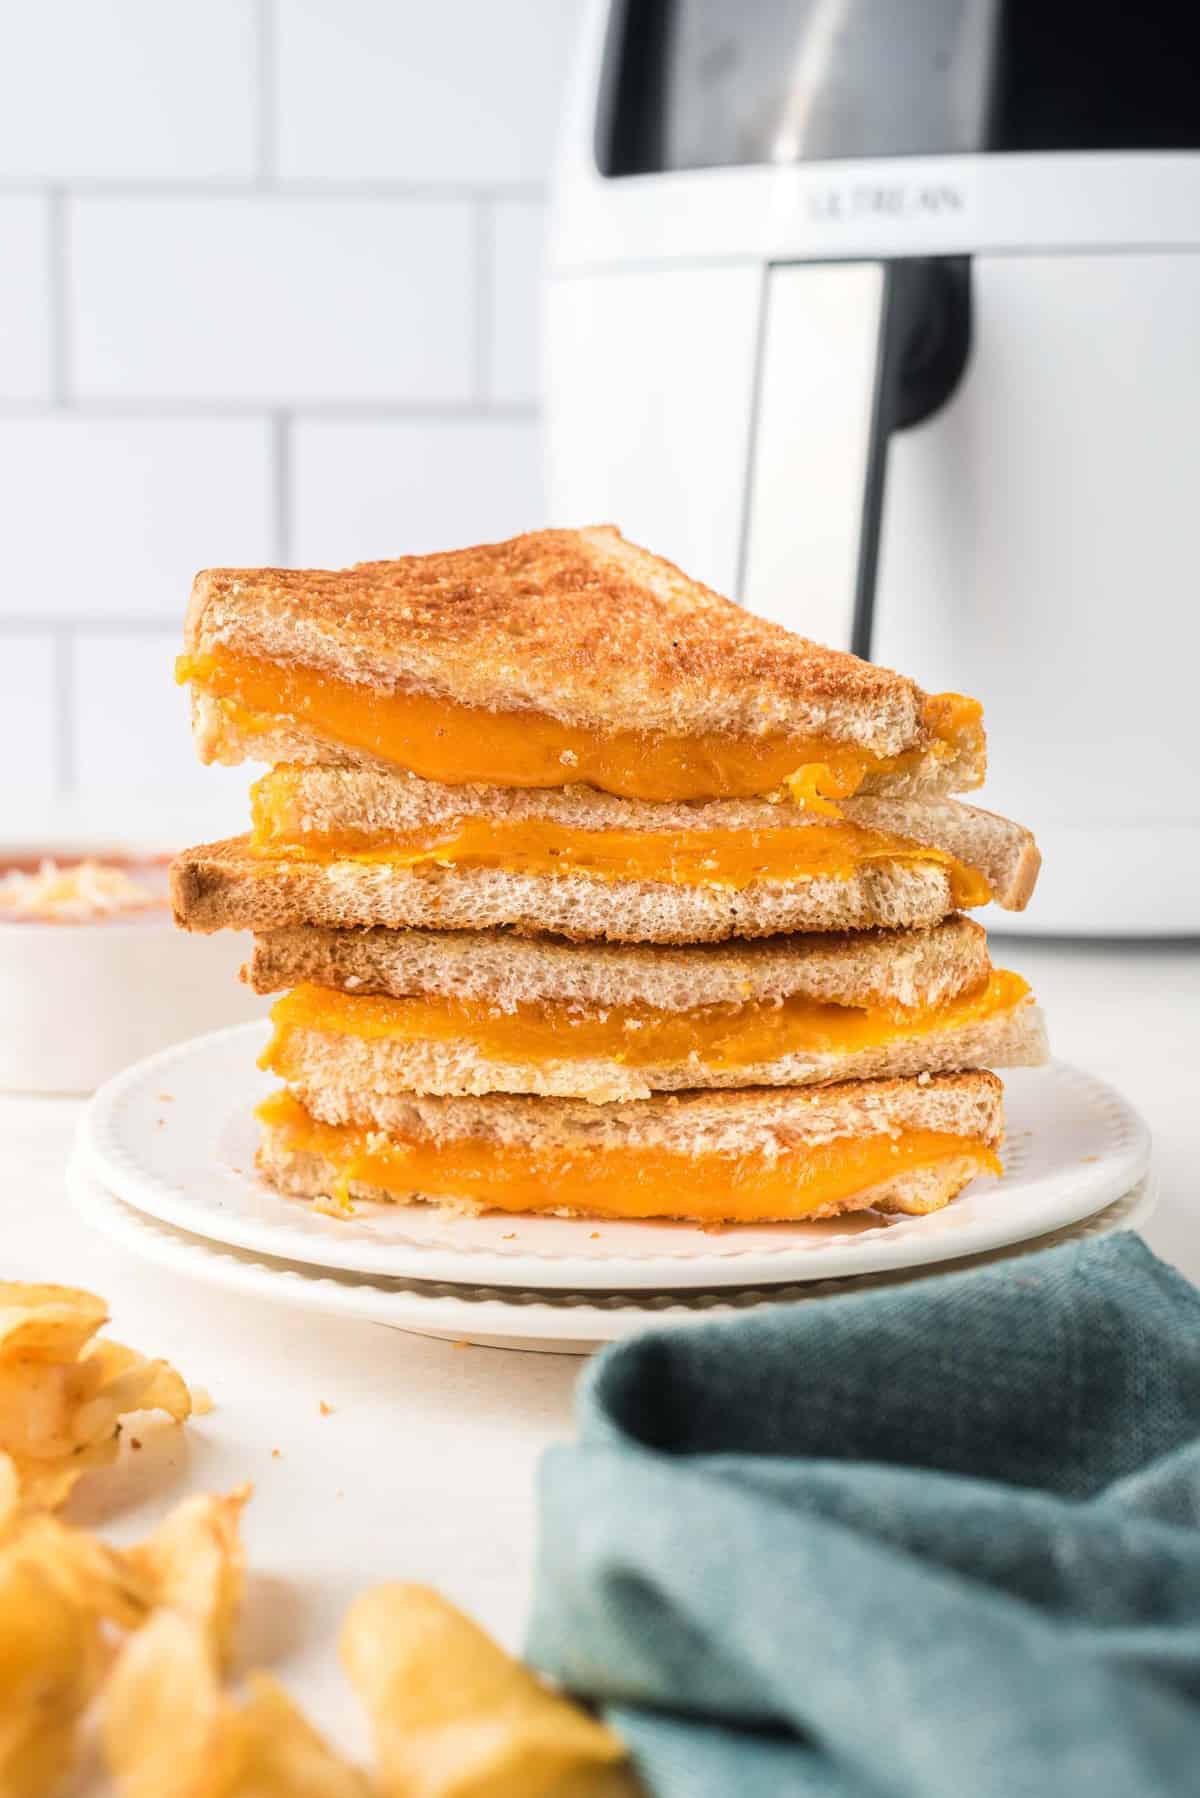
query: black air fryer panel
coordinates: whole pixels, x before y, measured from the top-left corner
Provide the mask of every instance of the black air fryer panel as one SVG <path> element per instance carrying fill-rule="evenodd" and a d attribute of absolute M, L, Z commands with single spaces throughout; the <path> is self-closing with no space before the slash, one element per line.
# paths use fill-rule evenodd
<path fill-rule="evenodd" d="M 596 150 L 602 173 L 620 175 L 739 165 L 783 165 L 848 158 L 971 153 L 985 151 L 1200 149 L 1200 4 L 1192 0 L 908 0 L 626 0 L 614 8 Z"/>

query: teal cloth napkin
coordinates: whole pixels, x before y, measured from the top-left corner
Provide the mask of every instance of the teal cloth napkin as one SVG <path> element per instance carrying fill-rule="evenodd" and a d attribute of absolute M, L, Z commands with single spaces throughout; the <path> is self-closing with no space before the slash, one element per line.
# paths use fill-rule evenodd
<path fill-rule="evenodd" d="M 631 1745 L 638 1773 L 657 1798 L 1176 1798 L 1200 1787 L 1200 1294 L 1128 1233 L 970 1271 L 638 1338 L 605 1351 L 582 1380 L 577 1444 L 550 1450 L 541 1466 L 539 1563 L 528 1657 L 575 1691 L 597 1701 Z"/>

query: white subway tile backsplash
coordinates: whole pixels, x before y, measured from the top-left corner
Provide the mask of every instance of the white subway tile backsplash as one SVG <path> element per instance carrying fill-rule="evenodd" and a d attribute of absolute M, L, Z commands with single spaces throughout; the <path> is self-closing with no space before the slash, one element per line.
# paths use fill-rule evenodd
<path fill-rule="evenodd" d="M 299 566 L 340 566 L 356 560 L 381 559 L 501 538 L 545 523 L 540 461 L 541 433 L 534 421 L 479 420 L 463 421 L 354 422 L 302 420 L 295 426 L 291 461 L 292 561 Z"/>
<path fill-rule="evenodd" d="M 206 767 L 198 762 L 191 741 L 188 693 L 174 682 L 173 663 L 181 647 L 181 628 L 129 636 L 81 633 L 74 643 L 74 684 L 77 692 L 75 785 L 82 792 L 106 793 L 122 788 L 149 792 L 171 790 L 180 799 L 180 842 L 187 840 L 186 805 L 191 793 L 205 806 L 206 829 L 215 793 L 227 789 L 229 835 L 246 827 L 248 816 L 247 792 L 256 770 L 245 767 Z"/>
<path fill-rule="evenodd" d="M 51 392 L 51 361 L 50 323 L 51 313 L 49 229 L 50 202 L 45 196 L 31 195 L 0 195 L 0 399 L 45 400 Z"/>
<path fill-rule="evenodd" d="M 56 762 L 56 716 L 55 643 L 48 634 L 0 634 L 0 756 L 11 780 L 16 769 L 21 771 L 22 790 L 50 791 L 54 787 Z"/>
<path fill-rule="evenodd" d="M 544 206 L 532 201 L 502 200 L 491 206 L 491 301 L 488 350 L 485 363 L 488 373 L 488 398 L 501 403 L 533 403 L 541 394 L 542 286 L 545 221 Z"/>
<path fill-rule="evenodd" d="M 27 6 L 0 3 L 0 550 L 0 756 L 20 764 L 31 791 L 78 783 L 87 792 L 169 788 L 206 813 L 228 788 L 230 831 L 241 827 L 250 770 L 202 770 L 190 749 L 185 701 L 170 679 L 188 590 L 198 566 L 283 561 L 332 564 L 502 537 L 545 522 L 538 423 L 541 251 L 555 134 L 581 0 L 233 0 L 174 6 L 161 0 L 42 0 Z"/>
<path fill-rule="evenodd" d="M 0 10 L 0 178 L 66 181 L 236 179 L 250 177 L 255 167 L 256 10 L 249 0 L 204 0 L 204 4 L 182 5 L 156 0 L 36 0 L 35 4 L 9 3 Z"/>
<path fill-rule="evenodd" d="M 169 199 L 83 197 L 70 204 L 72 362 L 77 393 L 86 398 L 230 400 L 274 404 L 332 401 L 456 402 L 469 397 L 474 334 L 472 224 L 469 203 L 398 199 L 186 196 Z"/>
<path fill-rule="evenodd" d="M 443 0 L 428 6 L 413 0 L 288 0 L 277 8 L 279 171 L 284 178 L 483 184 L 542 183 L 549 167 L 580 0 Z"/>
<path fill-rule="evenodd" d="M 203 564 L 270 561 L 274 552 L 270 428 L 266 420 L 191 418 L 86 418 L 61 414 L 38 417 L 0 417 L 0 490 L 4 495 L 4 580 L 0 592 L 0 613 L 21 617 L 64 616 L 181 617 L 193 574 Z"/>

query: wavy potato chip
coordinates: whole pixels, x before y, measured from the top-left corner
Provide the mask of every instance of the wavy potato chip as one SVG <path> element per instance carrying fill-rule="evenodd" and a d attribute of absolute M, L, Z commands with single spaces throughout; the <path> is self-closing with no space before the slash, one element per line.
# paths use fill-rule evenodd
<path fill-rule="evenodd" d="M 0 1354 L 62 1362 L 76 1361 L 88 1342 L 108 1320 L 108 1307 L 102 1299 L 84 1290 L 58 1285 L 0 1281 Z"/>
<path fill-rule="evenodd" d="M 23 1501 L 13 1464 L 0 1455 L 0 1792 L 7 1798 L 50 1793 L 73 1761 L 78 1721 L 102 1687 L 116 1651 L 116 1632 L 134 1632 L 116 1665 L 124 1666 L 132 1645 L 148 1639 L 151 1660 L 160 1631 L 174 1642 L 179 1635 L 171 1619 L 178 1618 L 199 1648 L 187 1673 L 194 1686 L 181 1692 L 182 1721 L 173 1721 L 167 1761 L 180 1764 L 187 1718 L 192 1729 L 206 1686 L 194 1680 L 197 1665 L 215 1693 L 242 1585 L 243 1560 L 237 1525 L 250 1489 L 183 1501 L 147 1541 L 130 1550 L 119 1550 Z M 168 1791 L 155 1769 L 139 1791 Z"/>
<path fill-rule="evenodd" d="M 382 1792 L 389 1798 L 547 1798 L 553 1792 L 596 1790 L 595 1778 L 626 1760 L 626 1748 L 616 1736 L 570 1700 L 549 1689 L 458 1609 L 428 1587 L 398 1583 L 381 1586 L 363 1595 L 350 1608 L 341 1635 L 342 1660 L 372 1719 Z"/>
<path fill-rule="evenodd" d="M 101 1733 L 106 1761 L 122 1798 L 220 1798 L 230 1790 L 236 1770 L 235 1748 L 223 1724 L 227 1708 L 203 1620 L 185 1613 L 162 1608 L 126 1642 L 106 1688 Z"/>
<path fill-rule="evenodd" d="M 80 1611 L 126 1631 L 139 1627 L 154 1605 L 154 1591 L 125 1553 L 111 1547 L 85 1531 L 72 1529 L 47 1514 L 34 1513 L 13 1529 L 0 1549 L 0 1578 L 10 1565 L 35 1566 L 40 1576 L 68 1603 Z M 0 1632 L 5 1620 L 0 1616 Z"/>
<path fill-rule="evenodd" d="M 77 1598 L 38 1558 L 11 1550 L 0 1557 L 0 1789 L 7 1798 L 43 1798 L 54 1790 L 74 1762 L 77 1724 L 99 1688 L 109 1661 L 99 1615 Z"/>
<path fill-rule="evenodd" d="M 251 1676 L 247 1698 L 241 1704 L 223 1694 L 203 1622 L 188 1613 L 162 1609 L 126 1646 L 106 1691 L 103 1737 L 106 1759 L 121 1798 L 347 1798 L 370 1798 L 371 1787 L 365 1775 L 338 1756 L 314 1729 L 278 1683 L 263 1673 Z"/>
<path fill-rule="evenodd" d="M 237 1798 L 323 1798 L 368 1798 L 373 1787 L 364 1773 L 338 1756 L 298 1709 L 281 1685 L 267 1674 L 251 1675 L 248 1698 L 236 1713 L 233 1729 L 239 1746 Z"/>
<path fill-rule="evenodd" d="M 233 1630 L 244 1587 L 244 1553 L 240 1535 L 240 1518 L 253 1489 L 248 1483 L 225 1495 L 203 1495 L 183 1501 L 171 1512 L 151 1537 L 127 1552 L 126 1560 L 151 1596 L 151 1603 L 184 1613 L 199 1625 L 205 1646 L 218 1672 L 229 1662 Z"/>
<path fill-rule="evenodd" d="M 111 1463 L 118 1453 L 120 1418 L 138 1410 L 157 1409 L 182 1422 L 191 1414 L 191 1398 L 183 1378 L 164 1360 L 151 1360 L 116 1342 L 93 1340 L 108 1317 L 106 1304 L 93 1294 L 69 1287 L 0 1282 L 0 1450 L 9 1456 L 17 1472 L 22 1498 L 49 1509 L 57 1508 L 86 1470 Z"/>

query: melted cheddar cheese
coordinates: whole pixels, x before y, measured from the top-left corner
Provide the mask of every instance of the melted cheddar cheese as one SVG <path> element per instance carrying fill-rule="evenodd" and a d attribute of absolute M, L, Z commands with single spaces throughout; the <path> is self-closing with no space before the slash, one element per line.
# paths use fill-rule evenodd
<path fill-rule="evenodd" d="M 570 1211 L 607 1218 L 679 1218 L 709 1223 L 793 1221 L 848 1206 L 859 1196 L 899 1174 L 965 1158 L 977 1173 L 1002 1171 L 997 1154 L 979 1139 L 918 1130 L 805 1144 L 774 1154 L 691 1154 L 640 1146 L 566 1148 L 462 1138 L 438 1142 L 402 1140 L 360 1127 L 319 1123 L 287 1092 L 275 1093 L 261 1105 L 257 1114 L 285 1153 L 321 1156 L 335 1172 L 330 1197 L 347 1209 L 353 1184 L 376 1187 L 403 1200 L 415 1194 L 462 1200 L 505 1212 Z"/>
<path fill-rule="evenodd" d="M 757 796 L 789 786 L 795 799 L 817 805 L 852 795 L 869 774 L 904 771 L 931 755 L 942 760 L 982 744 L 981 709 L 977 701 L 950 693 L 928 699 L 924 722 L 931 739 L 925 748 L 885 758 L 858 747 L 779 733 L 752 738 L 716 733 L 679 736 L 649 731 L 608 731 L 573 725 L 534 711 L 492 711 L 413 691 L 382 692 L 296 664 L 284 664 L 223 650 L 178 659 L 177 678 L 225 704 L 243 730 L 262 733 L 287 720 L 332 743 L 363 751 L 427 779 L 451 785 L 474 783 L 517 788 L 558 787 L 581 781 L 612 793 L 651 802 Z"/>
<path fill-rule="evenodd" d="M 884 862 L 906 866 L 930 864 L 942 867 L 949 878 L 953 905 L 962 910 L 988 903 L 991 889 L 984 875 L 944 851 L 844 821 L 758 830 L 588 830 L 543 819 L 466 817 L 419 831 L 390 835 L 355 832 L 286 834 L 288 826 L 265 797 L 272 775 L 255 786 L 252 848 L 264 856 L 321 862 L 347 860 L 407 867 L 481 868 L 544 876 L 581 874 L 593 879 L 649 881 L 688 886 L 714 886 L 740 890 L 760 881 L 792 881 L 803 878 L 847 879 L 869 864 Z"/>
<path fill-rule="evenodd" d="M 1017 974 L 997 969 L 977 988 L 942 1005 L 908 1009 L 848 1006 L 800 998 L 709 1005 L 675 1013 L 637 1005 L 585 1011 L 564 1003 L 521 1004 L 508 1013 L 486 1003 L 434 996 L 394 997 L 346 993 L 307 983 L 282 996 L 271 1009 L 274 1035 L 259 1064 L 286 1079 L 298 1076 L 290 1053 L 297 1032 L 314 1030 L 371 1041 L 465 1041 L 493 1062 L 606 1059 L 637 1068 L 695 1062 L 706 1070 L 754 1066 L 795 1054 L 845 1054 L 939 1031 L 964 1027 L 1013 1009 L 1030 992 L 1027 983 Z"/>

